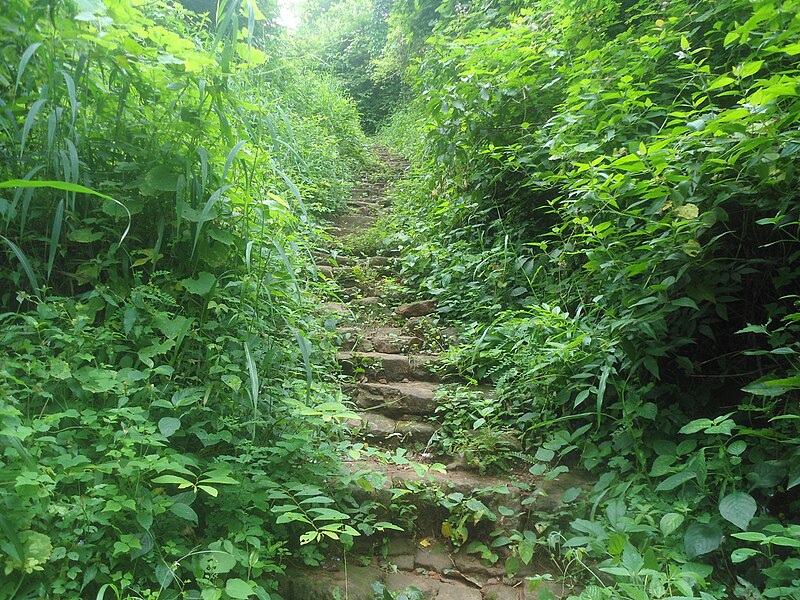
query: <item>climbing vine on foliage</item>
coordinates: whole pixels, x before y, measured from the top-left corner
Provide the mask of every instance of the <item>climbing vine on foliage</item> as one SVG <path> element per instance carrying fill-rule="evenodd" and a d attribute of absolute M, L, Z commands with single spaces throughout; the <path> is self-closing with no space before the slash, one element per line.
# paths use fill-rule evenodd
<path fill-rule="evenodd" d="M 416 157 L 418 173 L 404 185 L 408 195 L 399 206 L 409 249 L 404 259 L 409 276 L 440 301 L 441 311 L 462 321 L 465 342 L 451 357 L 468 377 L 495 382 L 505 413 L 502 419 L 530 449 L 547 442 L 566 424 L 594 423 L 592 441 L 582 448 L 582 465 L 602 476 L 589 497 L 590 516 L 564 528 L 563 553 L 569 566 L 593 561 L 617 583 L 594 580 L 581 597 L 800 597 L 800 564 L 792 557 L 798 545 L 798 442 L 800 227 L 797 162 L 800 145 L 800 5 L 778 0 L 650 3 L 601 0 L 594 2 L 422 2 L 397 6 L 391 38 L 413 56 L 397 56 L 416 97 L 394 116 L 383 137 Z"/>

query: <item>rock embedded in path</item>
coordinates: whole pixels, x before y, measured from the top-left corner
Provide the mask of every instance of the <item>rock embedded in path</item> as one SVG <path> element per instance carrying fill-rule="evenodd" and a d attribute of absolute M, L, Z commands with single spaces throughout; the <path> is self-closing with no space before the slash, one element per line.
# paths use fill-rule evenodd
<path fill-rule="evenodd" d="M 436 301 L 431 299 L 429 300 L 424 300 L 398 306 L 395 311 L 398 315 L 405 318 L 425 316 L 434 313 L 436 309 Z"/>
<path fill-rule="evenodd" d="M 436 402 L 435 398 L 437 385 L 429 382 L 417 381 L 411 381 L 406 383 L 391 383 L 387 384 L 371 383 L 360 383 L 351 388 L 351 397 L 360 408 L 378 409 L 384 414 L 394 416 L 404 415 L 431 416 L 435 413 Z"/>
<path fill-rule="evenodd" d="M 322 312 L 337 313 L 341 315 L 350 315 L 351 311 L 348 307 L 342 304 L 331 302 L 327 302 L 320 305 L 320 309 Z"/>

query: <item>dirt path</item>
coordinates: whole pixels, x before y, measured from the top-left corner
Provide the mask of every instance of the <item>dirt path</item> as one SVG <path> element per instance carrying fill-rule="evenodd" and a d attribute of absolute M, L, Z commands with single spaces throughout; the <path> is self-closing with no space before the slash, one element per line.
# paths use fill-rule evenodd
<path fill-rule="evenodd" d="M 483 544 L 489 553 L 499 530 L 520 532 L 531 518 L 531 505 L 539 512 L 558 507 L 561 490 L 576 482 L 541 483 L 525 471 L 507 476 L 480 475 L 455 467 L 447 469 L 426 452 L 437 429 L 437 389 L 452 377 L 442 367 L 435 350 L 456 342 L 455 332 L 440 323 L 434 300 L 424 298 L 402 303 L 393 284 L 399 280 L 398 250 L 364 251 L 364 244 L 355 244 L 391 206 L 386 194 L 391 178 L 399 176 L 406 167 L 406 162 L 377 148 L 383 176 L 368 173 L 355 189 L 343 214 L 335 218 L 329 229 L 335 242 L 317 257 L 320 275 L 336 282 L 339 298 L 322 306 L 322 317 L 334 324 L 341 344 L 337 359 L 346 378 L 343 388 L 356 405 L 360 417 L 351 423 L 355 436 L 369 446 L 395 453 L 393 460 L 367 455 L 349 464 L 356 479 L 359 473 L 369 474 L 371 482 L 379 481 L 373 494 L 389 503 L 396 490 L 406 490 L 397 506 L 413 511 L 414 531 L 385 538 L 376 556 L 351 554 L 349 565 L 343 560 L 316 570 L 292 570 L 282 589 L 287 600 L 374 600 L 376 581 L 394 594 L 416 588 L 424 600 L 511 600 L 559 598 L 568 595 L 562 585 L 546 581 L 558 574 L 543 544 L 536 545 L 536 556 L 510 576 L 503 564 L 508 548 L 497 546 L 495 562 L 482 560 L 473 543 Z M 473 546 L 464 543 L 458 549 L 445 534 L 460 523 Z"/>

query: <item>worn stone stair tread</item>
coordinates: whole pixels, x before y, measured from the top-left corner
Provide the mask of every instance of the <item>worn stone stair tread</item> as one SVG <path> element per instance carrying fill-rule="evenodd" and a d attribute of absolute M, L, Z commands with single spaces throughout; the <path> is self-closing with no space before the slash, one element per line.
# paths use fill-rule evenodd
<path fill-rule="evenodd" d="M 361 408 L 378 409 L 384 414 L 391 416 L 405 414 L 424 416 L 434 416 L 436 407 L 435 396 L 439 385 L 428 381 L 387 382 L 386 383 L 364 382 L 346 385 L 354 402 Z"/>
<path fill-rule="evenodd" d="M 345 464 L 352 473 L 363 471 L 382 473 L 388 479 L 383 491 L 412 483 L 415 488 L 421 484 L 436 485 L 448 493 L 458 492 L 467 497 L 477 495 L 490 510 L 496 511 L 498 504 L 510 509 L 516 514 L 509 517 L 498 517 L 501 523 L 512 527 L 516 526 L 519 515 L 530 509 L 545 513 L 558 510 L 562 505 L 563 492 L 574 487 L 589 489 L 588 481 L 583 473 L 573 470 L 560 474 L 557 479 L 547 480 L 531 475 L 523 465 L 506 474 L 499 475 L 483 474 L 458 468 L 442 468 L 442 463 L 436 463 L 433 459 L 407 453 L 406 457 L 411 461 L 432 467 L 422 476 L 410 465 L 383 462 L 373 456 L 349 461 Z M 419 502 L 433 502 L 432 510 L 436 505 L 436 500 L 420 497 Z M 523 506 L 522 501 L 533 497 L 534 501 Z"/>
<path fill-rule="evenodd" d="M 365 228 L 375 223 L 377 217 L 373 216 L 350 214 L 346 214 L 336 217 L 333 221 L 336 226 L 342 228 Z"/>
<path fill-rule="evenodd" d="M 358 368 L 363 368 L 366 375 L 374 379 L 385 379 L 389 381 L 402 383 L 404 379 L 414 380 L 418 383 L 425 383 L 432 386 L 439 381 L 440 376 L 431 370 L 441 364 L 438 355 L 416 355 L 375 352 L 338 351 L 335 357 L 346 375 L 355 375 Z M 433 387 L 433 394 L 437 388 Z"/>
<path fill-rule="evenodd" d="M 404 354 L 418 350 L 424 345 L 424 340 L 418 335 L 404 333 L 402 329 L 395 327 L 379 327 L 375 329 L 366 329 L 355 327 L 337 328 L 340 349 L 344 351 L 375 352 L 390 354 Z"/>
<path fill-rule="evenodd" d="M 390 592 L 399 593 L 411 587 L 420 591 L 423 600 L 534 600 L 539 597 L 539 591 L 533 591 L 520 579 L 511 580 L 506 583 L 494 579 L 477 578 L 479 585 L 460 579 L 447 577 L 441 573 L 422 569 L 418 572 L 403 570 L 391 573 L 374 558 L 368 566 L 340 565 L 334 568 L 289 568 L 282 579 L 280 593 L 288 600 L 337 600 L 345 598 L 349 600 L 375 600 L 373 582 L 383 583 Z M 548 588 L 556 599 L 565 598 L 571 591 L 553 583 L 546 582 L 538 588 Z"/>
<path fill-rule="evenodd" d="M 401 442 L 415 441 L 424 443 L 428 441 L 438 428 L 435 424 L 414 419 L 407 416 L 396 419 L 374 412 L 366 412 L 359 415 L 358 419 L 351 419 L 347 424 L 354 429 L 363 432 L 366 436 L 391 445 L 396 445 Z"/>

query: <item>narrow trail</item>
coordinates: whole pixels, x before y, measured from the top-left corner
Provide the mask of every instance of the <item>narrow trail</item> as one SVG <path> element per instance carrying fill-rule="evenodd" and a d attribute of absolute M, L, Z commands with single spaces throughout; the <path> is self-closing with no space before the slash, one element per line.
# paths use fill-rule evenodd
<path fill-rule="evenodd" d="M 394 594 L 415 587 L 425 600 L 520 600 L 567 597 L 567 591 L 559 584 L 543 580 L 534 591 L 527 578 L 539 576 L 558 578 L 558 572 L 543 546 L 537 546 L 535 558 L 509 578 L 501 557 L 494 565 L 467 551 L 467 542 L 457 549 L 444 534 L 462 524 L 470 542 L 479 541 L 490 547 L 499 530 L 520 531 L 539 514 L 557 509 L 562 491 L 576 482 L 539 482 L 525 471 L 502 476 L 480 475 L 455 464 L 446 468 L 427 452 L 437 429 L 437 388 L 455 377 L 444 369 L 436 351 L 458 342 L 455 332 L 439 323 L 434 300 L 424 298 L 403 303 L 392 283 L 399 280 L 398 250 L 390 248 L 379 252 L 359 250 L 352 240 L 367 233 L 379 217 L 392 209 L 386 194 L 392 178 L 398 178 L 408 163 L 378 147 L 376 152 L 384 170 L 377 177 L 369 172 L 355 188 L 343 214 L 335 218 L 329 229 L 335 243 L 316 257 L 322 277 L 336 281 L 338 298 L 321 306 L 322 317 L 334 323 L 340 344 L 337 360 L 344 376 L 343 389 L 356 405 L 359 417 L 350 423 L 355 435 L 369 447 L 385 450 L 390 460 L 367 453 L 347 465 L 353 473 L 372 473 L 376 488 L 372 493 L 386 503 L 399 493 L 415 520 L 414 532 L 387 532 L 383 549 L 369 550 L 359 560 L 358 545 L 348 558 L 314 570 L 291 570 L 282 589 L 287 600 L 375 600 L 374 582 L 379 582 Z"/>

